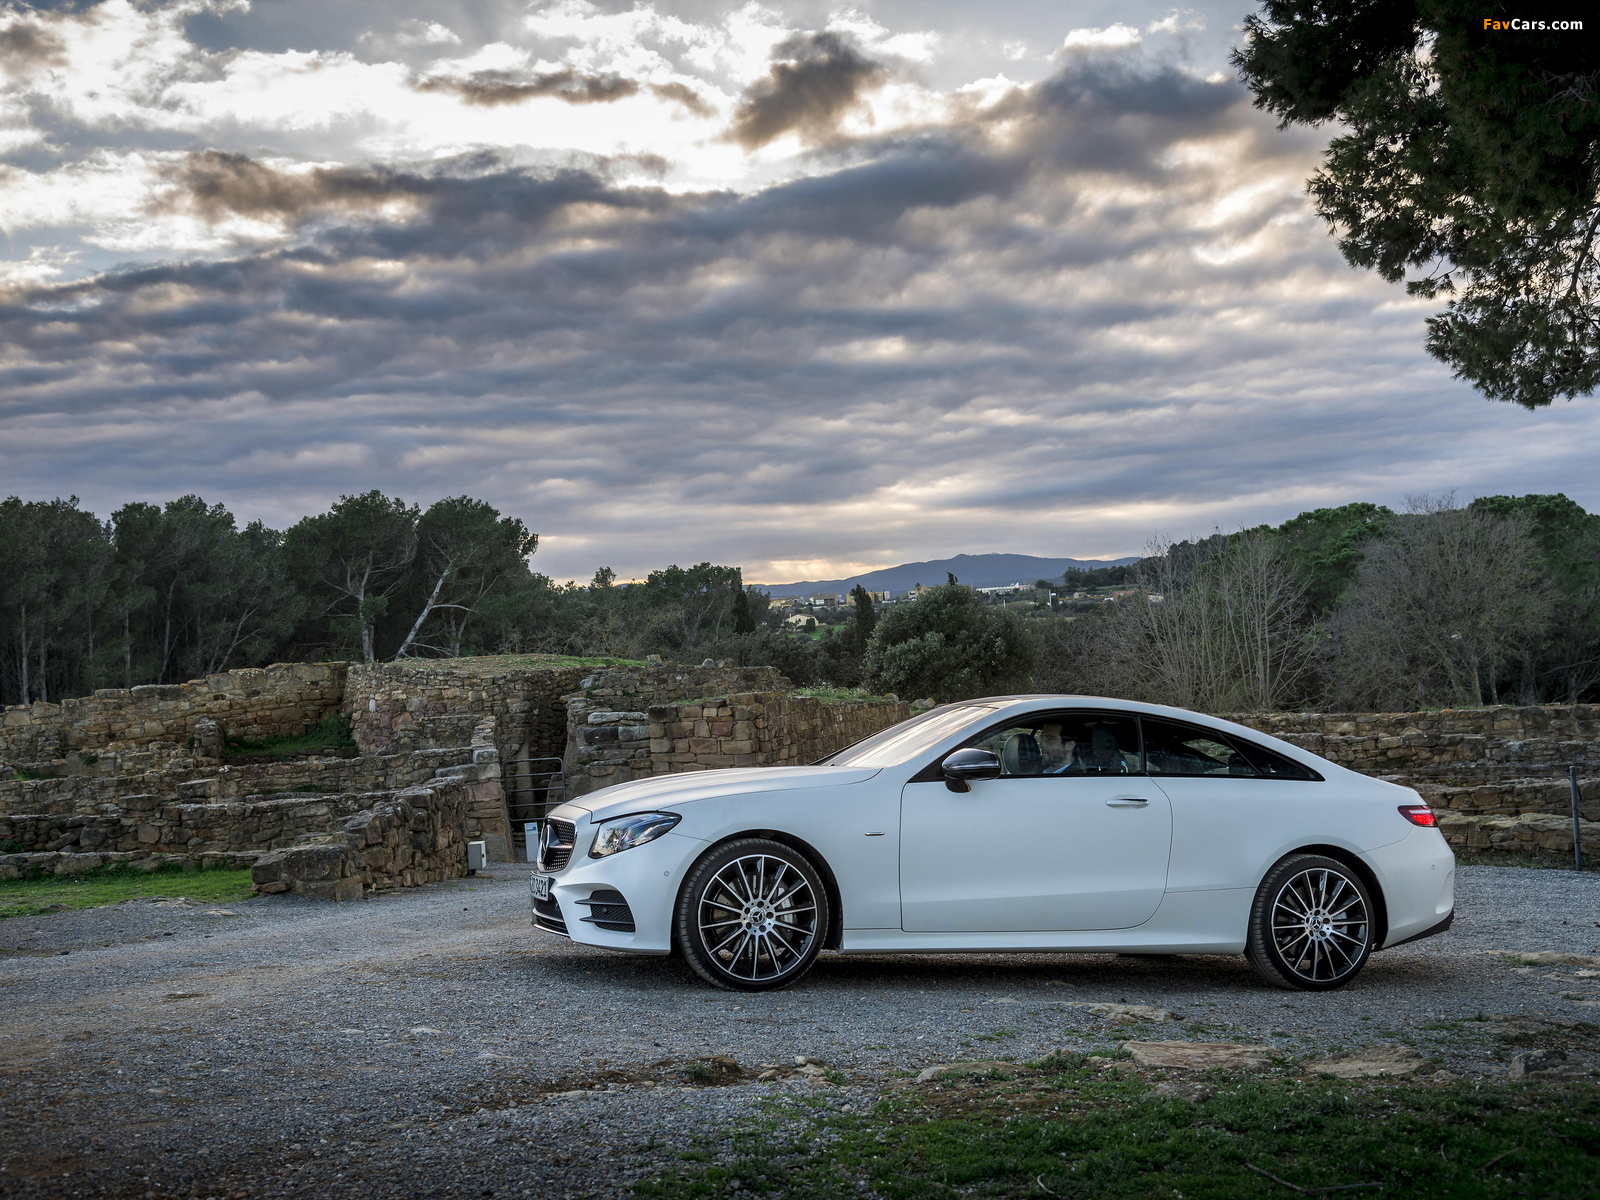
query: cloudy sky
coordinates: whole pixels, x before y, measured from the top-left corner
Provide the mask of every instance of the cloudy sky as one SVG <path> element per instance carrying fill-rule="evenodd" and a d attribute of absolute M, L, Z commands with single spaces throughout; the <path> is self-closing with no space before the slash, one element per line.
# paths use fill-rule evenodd
<path fill-rule="evenodd" d="M 1420 350 L 1426 306 L 1344 264 L 1302 195 L 1326 132 L 1281 132 L 1252 108 L 1225 61 L 1249 5 L 861 0 L 857 4 L 602 0 L 217 0 L 0 3 L 0 494 L 77 495 L 94 511 L 191 492 L 281 527 L 347 493 L 378 488 L 424 502 L 460 492 L 487 498 L 544 535 L 534 566 L 559 578 L 706 560 L 742 564 L 750 581 L 819 577 L 968 551 L 1104 557 L 1136 552 L 1154 533 L 1182 537 L 1364 498 L 1399 504 L 1408 492 L 1562 492 L 1600 510 L 1600 403 L 1585 399 L 1536 414 L 1483 401 Z"/>

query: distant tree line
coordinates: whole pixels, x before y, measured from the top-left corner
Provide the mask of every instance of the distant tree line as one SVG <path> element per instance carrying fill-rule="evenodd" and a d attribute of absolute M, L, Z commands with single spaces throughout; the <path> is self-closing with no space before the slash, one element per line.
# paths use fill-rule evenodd
<path fill-rule="evenodd" d="M 461 495 L 422 507 L 376 492 L 347 497 L 280 533 L 254 521 L 242 528 L 225 508 L 189 495 L 160 506 L 134 502 L 101 519 L 69 500 L 0 502 L 0 701 L 11 704 L 86 694 L 96 688 L 182 681 L 230 668 L 297 660 L 374 660 L 536 652 L 776 666 L 795 683 L 949 700 L 1012 691 L 1058 691 L 1143 699 L 1217 712 L 1296 707 L 1389 710 L 1492 703 L 1580 702 L 1600 695 L 1600 520 L 1563 496 L 1488 497 L 1461 508 L 1449 500 L 1417 500 L 1402 514 L 1368 503 L 1305 513 L 1282 525 L 1153 546 L 1131 566 L 1068 571 L 1059 586 L 1069 592 L 1118 587 L 1115 602 L 1078 605 L 1069 617 L 1033 601 L 989 600 L 954 580 L 880 611 L 861 587 L 812 634 L 795 633 L 735 565 L 669 566 L 629 583 L 602 567 L 588 583 L 557 582 L 531 568 L 539 537 L 485 502 Z"/>
<path fill-rule="evenodd" d="M 1490 496 L 1459 507 L 1452 499 L 1415 498 L 1404 513 L 1365 503 L 1305 513 L 1276 528 L 1262 527 L 1190 542 L 1159 543 L 1129 572 L 1128 581 L 1140 591 L 1074 619 L 1042 624 L 1034 687 L 1150 700 L 1215 712 L 1261 710 L 1288 707 L 1394 711 L 1503 703 L 1576 703 L 1600 696 L 1600 519 L 1562 495 Z"/>
<path fill-rule="evenodd" d="M 443 499 L 426 508 L 376 492 L 346 497 L 280 533 L 254 521 L 242 528 L 225 508 L 189 495 L 163 505 L 128 503 L 105 520 L 80 508 L 75 498 L 40 502 L 0 500 L 0 701 L 11 704 L 83 695 L 99 688 L 182 681 L 231 668 L 280 661 L 347 659 L 366 661 L 527 651 L 629 655 L 690 653 L 707 640 L 751 634 L 765 614 L 766 595 L 745 592 L 738 567 L 667 567 L 635 585 L 617 585 L 612 571 L 602 568 L 588 585 L 559 584 L 529 567 L 539 537 L 485 502 L 464 496 Z"/>

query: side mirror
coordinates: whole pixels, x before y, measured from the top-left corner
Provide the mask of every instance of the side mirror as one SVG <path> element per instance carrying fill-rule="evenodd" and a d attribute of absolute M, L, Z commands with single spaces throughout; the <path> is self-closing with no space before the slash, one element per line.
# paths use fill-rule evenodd
<path fill-rule="evenodd" d="M 993 752 L 975 748 L 967 748 L 952 752 L 941 762 L 941 769 L 948 789 L 955 792 L 970 792 L 970 781 L 994 779 L 1002 774 L 1000 759 Z"/>

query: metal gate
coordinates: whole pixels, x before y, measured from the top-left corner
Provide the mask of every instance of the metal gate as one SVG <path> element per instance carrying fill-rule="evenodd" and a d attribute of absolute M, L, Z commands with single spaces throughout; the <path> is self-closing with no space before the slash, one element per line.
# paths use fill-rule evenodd
<path fill-rule="evenodd" d="M 530 852 L 537 853 L 537 829 L 549 812 L 566 800 L 566 790 L 563 759 L 557 757 L 518 759 L 508 763 L 504 775 L 507 809 L 514 854 L 518 861 L 533 861 Z"/>

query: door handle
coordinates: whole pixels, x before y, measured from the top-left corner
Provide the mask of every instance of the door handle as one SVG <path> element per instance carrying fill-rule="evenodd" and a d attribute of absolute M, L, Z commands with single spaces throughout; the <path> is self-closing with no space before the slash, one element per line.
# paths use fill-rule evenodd
<path fill-rule="evenodd" d="M 1149 800 L 1141 798 L 1119 798 L 1106 801 L 1107 806 L 1112 807 L 1118 807 L 1141 808 L 1149 805 Z"/>

